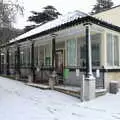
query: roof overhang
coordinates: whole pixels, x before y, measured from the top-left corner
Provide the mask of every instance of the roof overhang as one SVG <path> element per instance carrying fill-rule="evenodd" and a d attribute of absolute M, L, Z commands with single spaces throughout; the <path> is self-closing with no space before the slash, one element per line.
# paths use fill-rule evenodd
<path fill-rule="evenodd" d="M 88 16 L 80 18 L 74 20 L 61 25 L 55 27 L 41 32 L 27 37 L 20 39 L 16 41 L 10 42 L 6 44 L 4 44 L 0 46 L 1 48 L 3 47 L 12 45 L 18 43 L 23 42 L 27 40 L 31 40 L 37 38 L 37 37 L 41 37 L 46 35 L 51 34 L 58 31 L 71 27 L 76 25 L 83 24 L 87 22 L 89 22 L 95 24 L 99 26 L 104 27 L 111 30 L 118 32 L 120 32 L 120 27 L 116 26 L 101 20 L 95 18 L 91 16 Z"/>

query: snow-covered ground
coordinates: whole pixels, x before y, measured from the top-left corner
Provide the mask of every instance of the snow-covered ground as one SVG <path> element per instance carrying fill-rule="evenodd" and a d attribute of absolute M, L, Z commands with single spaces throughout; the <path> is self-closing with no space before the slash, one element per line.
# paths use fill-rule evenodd
<path fill-rule="evenodd" d="M 104 96 L 98 98 L 94 100 L 89 102 L 81 103 L 79 99 L 60 93 L 56 91 L 46 90 L 42 90 L 28 86 L 24 85 L 24 83 L 23 83 L 5 78 L 0 77 L 0 120 L 120 120 L 120 92 L 116 95 L 112 95 L 108 94 Z"/>

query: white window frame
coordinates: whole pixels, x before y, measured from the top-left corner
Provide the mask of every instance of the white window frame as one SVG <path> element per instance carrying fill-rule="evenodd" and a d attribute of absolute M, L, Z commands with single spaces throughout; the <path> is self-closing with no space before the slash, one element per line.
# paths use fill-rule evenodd
<path fill-rule="evenodd" d="M 108 62 L 108 57 L 107 60 L 107 67 L 109 68 L 113 67 L 111 68 L 120 68 L 120 36 L 118 34 L 112 33 L 109 32 L 109 33 L 107 31 L 106 36 L 109 34 L 111 34 L 112 36 L 112 51 L 113 55 L 111 56 L 114 56 L 110 59 L 112 59 L 112 65 L 109 65 Z M 119 57 L 118 55 L 119 61 L 119 65 L 115 65 L 114 62 L 115 57 L 114 59 L 115 55 L 114 54 L 114 49 L 115 45 L 114 42 L 115 44 L 114 37 L 115 36 L 119 37 L 118 38 L 118 48 L 119 46 L 118 51 L 119 49 L 118 53 Z M 108 40 L 107 38 L 106 50 L 108 46 L 107 47 L 108 41 Z M 107 53 L 108 55 L 108 52 Z"/>
<path fill-rule="evenodd" d="M 70 67 L 75 66 L 77 66 L 77 38 L 73 37 L 73 38 L 66 40 L 66 44 L 65 42 L 66 46 L 65 44 L 66 50 L 66 55 L 67 59 L 65 60 L 67 60 L 66 64 L 68 65 L 66 66 L 72 66 Z M 75 53 L 76 51 L 75 56 L 75 57 L 74 60 L 75 58 L 75 63 L 71 65 L 70 63 L 69 65 L 68 58 L 68 41 L 70 41 L 71 40 L 75 41 L 75 47 L 76 45 Z"/>

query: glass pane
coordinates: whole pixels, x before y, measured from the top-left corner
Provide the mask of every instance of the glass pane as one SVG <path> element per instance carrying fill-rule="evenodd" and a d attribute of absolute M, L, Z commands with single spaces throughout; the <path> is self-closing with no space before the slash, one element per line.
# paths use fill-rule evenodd
<path fill-rule="evenodd" d="M 47 45 L 45 47 L 45 64 L 46 66 L 50 66 L 51 62 L 51 55 L 50 50 L 51 52 L 50 47 L 51 46 Z"/>
<path fill-rule="evenodd" d="M 67 59 L 68 63 L 67 61 L 68 65 L 69 66 L 75 66 L 76 64 L 76 40 L 68 40 L 67 43 Z"/>
<path fill-rule="evenodd" d="M 100 33 L 96 33 L 96 34 L 91 35 L 91 39 L 92 49 L 92 63 L 93 67 L 96 66 L 100 66 L 100 50 L 101 38 L 101 34 Z M 80 58 L 80 66 L 85 67 L 86 65 L 86 41 L 85 36 L 83 37 L 81 37 L 78 42 L 79 44 L 79 46 L 78 46 L 80 49 L 79 48 L 77 52 L 80 54 L 79 60 Z"/>
<path fill-rule="evenodd" d="M 114 42 L 114 64 L 115 66 L 119 66 L 119 45 L 118 36 L 113 36 Z"/>
<path fill-rule="evenodd" d="M 34 65 L 37 66 L 38 64 L 38 47 L 36 45 L 34 48 Z"/>
<path fill-rule="evenodd" d="M 100 48 L 99 44 L 95 43 L 97 44 L 92 44 L 92 65 L 95 66 L 99 66 L 100 64 Z"/>
<path fill-rule="evenodd" d="M 44 64 L 44 46 L 39 46 L 38 52 L 39 56 L 38 58 L 39 60 L 39 66 L 43 66 Z"/>
<path fill-rule="evenodd" d="M 111 66 L 113 65 L 113 45 L 112 42 L 113 44 L 112 39 L 112 34 L 107 34 L 107 64 Z"/>
<path fill-rule="evenodd" d="M 91 36 L 92 51 L 92 65 L 95 66 L 100 66 L 100 50 L 101 38 L 101 34 L 100 33 L 96 33 L 92 35 Z"/>

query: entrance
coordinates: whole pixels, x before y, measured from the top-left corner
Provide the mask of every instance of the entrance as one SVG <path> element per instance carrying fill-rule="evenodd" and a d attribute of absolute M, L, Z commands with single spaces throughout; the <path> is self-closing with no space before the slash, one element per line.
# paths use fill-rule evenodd
<path fill-rule="evenodd" d="M 5 61 L 6 63 L 5 58 L 5 54 L 3 53 L 1 53 L 1 73 L 4 74 L 6 73 L 6 66 Z"/>
<path fill-rule="evenodd" d="M 58 49 L 60 50 L 56 50 L 56 64 L 55 62 L 56 66 L 56 70 L 57 74 L 63 76 L 64 64 L 64 49 Z"/>

